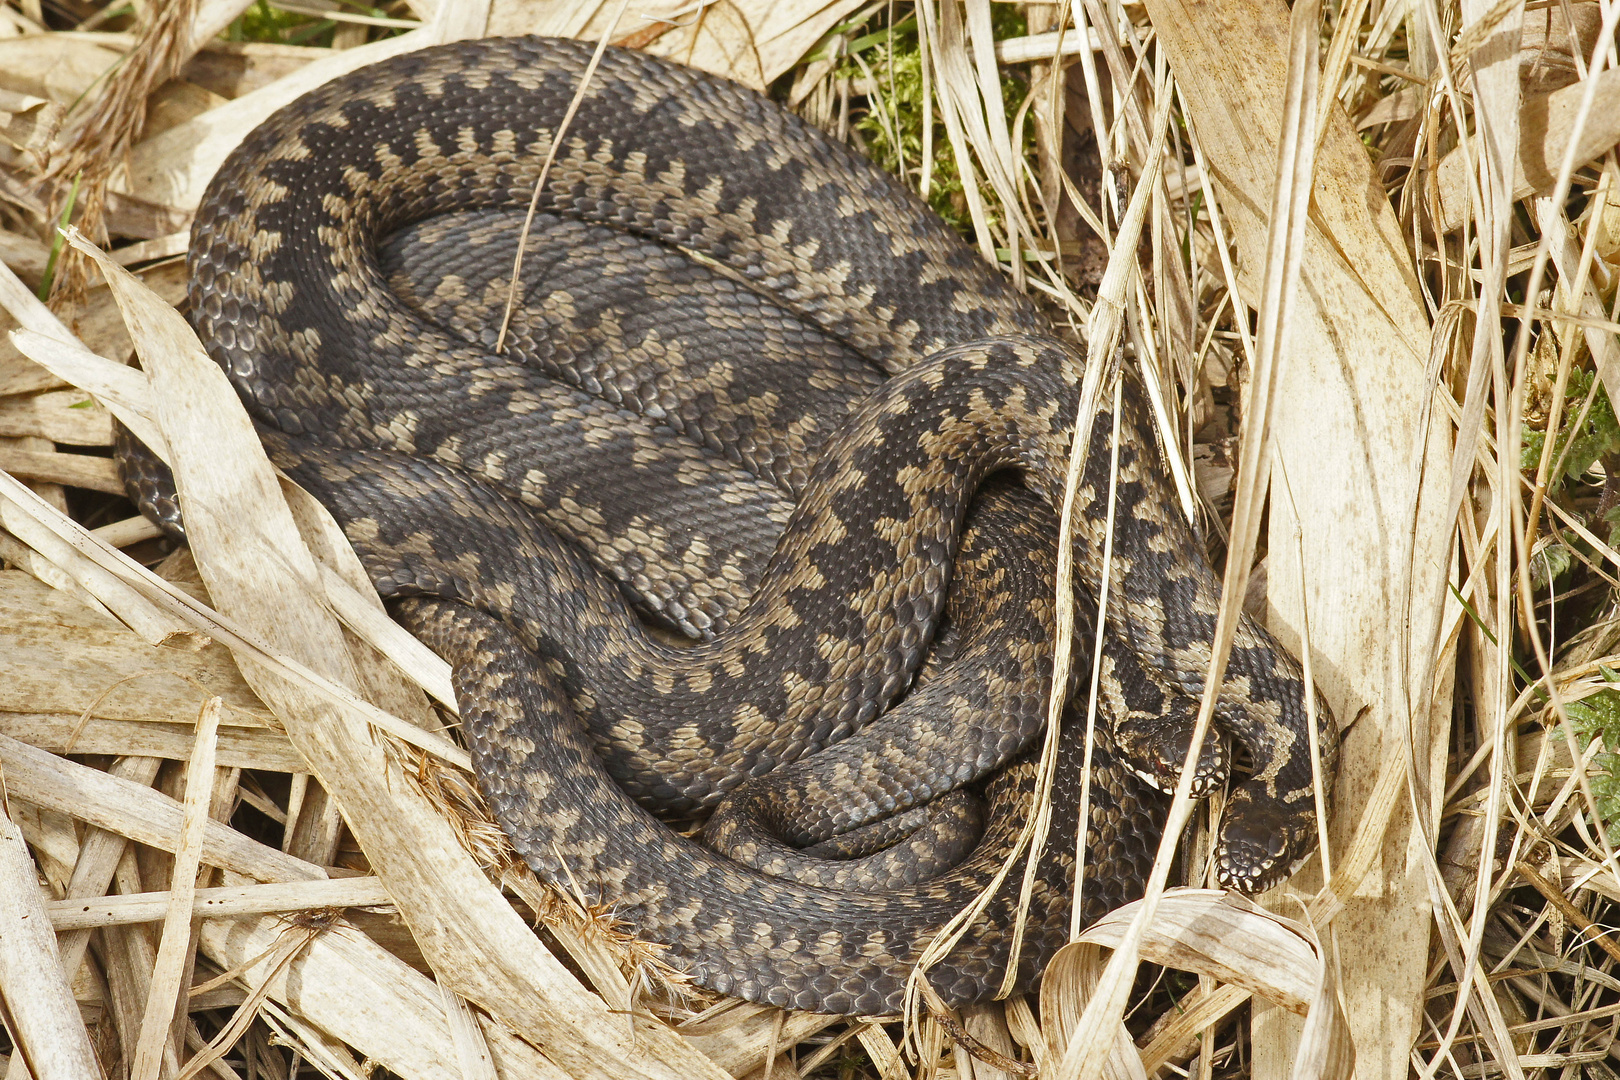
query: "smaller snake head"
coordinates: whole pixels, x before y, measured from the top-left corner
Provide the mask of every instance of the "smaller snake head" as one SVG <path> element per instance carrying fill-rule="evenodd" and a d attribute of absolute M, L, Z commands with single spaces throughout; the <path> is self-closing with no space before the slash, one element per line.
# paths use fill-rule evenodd
<path fill-rule="evenodd" d="M 1191 740 L 1194 716 L 1190 711 L 1184 716 L 1177 713 L 1151 717 L 1132 716 L 1116 722 L 1112 732 L 1127 766 L 1146 782 L 1163 793 L 1173 794 L 1179 779 Z M 1213 729 L 1205 735 L 1194 770 L 1192 797 L 1201 799 L 1208 796 L 1225 784 L 1230 773 L 1230 759 L 1224 740 Z"/>

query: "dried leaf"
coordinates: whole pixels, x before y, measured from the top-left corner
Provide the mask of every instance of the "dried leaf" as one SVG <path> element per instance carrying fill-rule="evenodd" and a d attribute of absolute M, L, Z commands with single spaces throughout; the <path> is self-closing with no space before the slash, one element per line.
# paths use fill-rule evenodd
<path fill-rule="evenodd" d="M 1553 187 L 1559 167 L 1570 147 L 1586 86 L 1584 82 L 1527 100 L 1522 107 L 1511 192 L 1514 200 Z M 1610 70 L 1595 77 L 1594 101 L 1587 121 L 1582 127 L 1573 148 L 1576 167 L 1582 167 L 1620 144 L 1620 70 Z M 1459 228 L 1470 207 L 1468 156 L 1461 147 L 1445 155 L 1437 175 L 1441 206 L 1440 228 L 1447 233 Z"/>

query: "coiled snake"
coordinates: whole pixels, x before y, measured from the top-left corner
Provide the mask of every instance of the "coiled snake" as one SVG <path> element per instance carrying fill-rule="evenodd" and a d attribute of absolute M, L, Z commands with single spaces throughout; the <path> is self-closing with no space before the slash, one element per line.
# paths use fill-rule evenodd
<path fill-rule="evenodd" d="M 748 90 L 636 53 L 609 50 L 586 90 L 539 198 L 548 239 L 529 260 L 511 349 L 491 350 L 513 230 L 590 54 L 578 42 L 505 38 L 422 50 L 350 74 L 290 104 L 250 135 L 215 176 L 192 231 L 190 314 L 202 340 L 239 387 L 277 462 L 333 510 L 384 595 L 399 598 L 398 616 L 450 659 L 481 786 L 520 852 L 542 877 L 587 891 L 712 989 L 787 1006 L 850 1014 L 896 1012 L 906 972 L 928 940 L 992 875 L 1029 810 L 1035 768 L 1026 750 L 1045 718 L 1055 526 L 1084 358 L 926 208 L 858 156 Z M 1135 390 L 1122 413 L 1110 631 L 1101 696 L 1113 721 L 1094 757 L 1084 899 L 1089 917 L 1136 896 L 1162 826 L 1161 802 L 1139 777 L 1178 768 L 1209 653 L 1218 585 L 1172 496 Z M 1217 876 L 1247 890 L 1273 885 L 1310 851 L 1314 837 L 1304 691 L 1297 664 L 1258 627 L 1244 623 L 1223 688 L 1222 726 L 1248 746 L 1256 774 L 1235 786 L 1220 829 Z M 1025 985 L 1066 938 L 1083 746 L 1077 723 L 1062 731 L 1053 833 L 1040 865 L 1018 970 Z M 872 822 L 984 777 L 985 832 L 965 858 L 929 852 L 928 831 L 867 861 L 825 864 L 764 836 L 757 815 L 796 826 L 789 841 L 861 853 L 896 830 Z M 993 993 L 1008 959 L 1017 875 L 930 979 L 948 1004 Z M 1113 416 L 1096 425 L 1074 541 L 1079 597 L 1096 595 Z M 710 830 L 759 867 L 810 875 L 808 883 L 746 867 L 672 831 L 652 816 L 704 813 L 742 784 Z M 131 465 L 130 486 L 145 511 L 174 516 L 174 503 Z M 918 678 L 950 593 L 949 654 Z M 746 782 L 787 761 L 803 775 L 794 789 Z M 1338 739 L 1320 707 L 1324 775 L 1331 780 Z M 1225 753 L 1212 746 L 1199 764 L 1207 784 L 1224 778 Z M 680 645 L 636 617 L 651 619 L 700 640 Z"/>

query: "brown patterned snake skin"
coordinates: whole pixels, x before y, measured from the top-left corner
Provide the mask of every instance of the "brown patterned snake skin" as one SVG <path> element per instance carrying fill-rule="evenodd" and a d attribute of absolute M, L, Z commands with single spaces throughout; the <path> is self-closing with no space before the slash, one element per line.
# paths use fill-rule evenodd
<path fill-rule="evenodd" d="M 577 89 L 590 48 L 563 40 L 503 39 L 425 49 L 343 77 L 286 107 L 247 138 L 216 175 L 193 228 L 191 310 L 199 335 L 242 392 L 277 462 L 333 510 L 384 596 L 403 598 L 398 617 L 450 660 L 481 786 L 519 851 L 544 879 L 586 891 L 712 989 L 774 1004 L 839 1013 L 893 1013 L 920 948 L 994 873 L 1030 807 L 1034 770 L 1027 749 L 1041 726 L 1048 683 L 1055 523 L 1084 358 L 930 212 L 870 164 L 752 92 L 639 54 L 609 50 L 585 94 L 539 199 L 551 237 L 529 258 L 512 348 L 496 357 L 488 315 L 505 295 L 502 273 L 410 259 L 428 241 L 510 252 L 512 212 L 527 205 L 554 128 Z M 1095 747 L 1083 901 L 1088 919 L 1137 895 L 1162 827 L 1162 801 L 1139 779 L 1177 768 L 1208 658 L 1219 583 L 1177 507 L 1135 390 L 1123 412 L 1109 641 L 1098 691 L 1111 726 Z M 1315 844 L 1304 692 L 1296 661 L 1246 621 L 1222 687 L 1221 727 L 1246 745 L 1256 772 L 1232 788 L 1215 861 L 1222 882 L 1253 891 L 1281 881 Z M 1061 737 L 1053 832 L 1040 864 L 1018 975 L 1026 986 L 1066 938 L 1083 744 L 1073 722 Z M 987 805 L 983 834 L 965 856 L 933 849 L 933 825 L 889 851 L 826 868 L 759 833 L 758 826 L 791 821 L 789 840 L 864 855 L 896 810 L 937 823 L 972 809 L 912 810 L 961 785 L 979 783 Z M 1008 959 L 1015 886 L 1007 886 L 930 980 L 949 1005 L 993 994 Z M 1096 424 L 1074 540 L 1079 600 L 1098 592 L 1113 418 Z M 768 875 L 679 836 L 652 816 L 704 813 L 736 790 L 715 826 L 737 857 L 812 880 Z M 1323 776 L 1331 783 L 1337 728 L 1319 705 Z M 174 510 L 143 476 L 131 473 L 143 510 Z M 1204 787 L 1225 779 L 1218 745 L 1199 761 Z M 949 595 L 950 631 L 922 674 Z M 785 762 L 806 775 L 745 784 Z M 701 639 L 678 645 L 643 618 Z"/>

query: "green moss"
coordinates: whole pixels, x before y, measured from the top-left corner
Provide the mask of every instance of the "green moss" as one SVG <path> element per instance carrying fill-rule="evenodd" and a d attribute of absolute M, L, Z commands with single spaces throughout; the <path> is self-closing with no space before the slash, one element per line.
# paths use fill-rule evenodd
<path fill-rule="evenodd" d="M 330 19 L 285 11 L 264 0 L 257 0 L 230 24 L 224 35 L 229 41 L 267 42 L 285 44 L 330 47 L 337 23 Z M 388 12 L 374 7 L 345 0 L 342 6 L 355 13 L 375 17 L 388 17 Z M 393 36 L 404 31 L 399 29 L 386 29 L 379 36 Z"/>
<path fill-rule="evenodd" d="M 316 45 L 330 45 L 330 33 L 336 25 L 331 21 L 283 11 L 270 5 L 264 0 L 257 0 L 230 24 L 225 35 L 229 41 L 293 43 L 293 35 L 299 36 L 296 43 Z"/>
<path fill-rule="evenodd" d="M 885 169 L 903 177 L 909 186 L 917 187 L 923 151 L 924 106 L 921 50 L 915 16 L 908 13 L 890 28 L 880 27 L 852 40 L 836 75 L 859 80 L 869 71 L 881 91 L 851 122 L 868 155 Z M 937 108 L 932 111 L 933 124 L 931 181 L 928 202 L 948 223 L 971 236 L 972 226 L 957 161 Z M 992 5 L 992 28 L 996 40 L 1023 35 L 1028 30 L 1025 17 L 1010 5 Z M 1014 116 L 1026 93 L 1026 82 L 1004 68 L 1001 77 L 1002 102 L 1009 118 Z M 1034 153 L 1033 123 L 1026 123 L 1023 152 Z M 980 182 L 981 194 L 989 208 L 994 206 L 994 193 L 987 183 Z M 865 69 L 854 58 L 858 54 Z"/>

